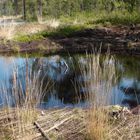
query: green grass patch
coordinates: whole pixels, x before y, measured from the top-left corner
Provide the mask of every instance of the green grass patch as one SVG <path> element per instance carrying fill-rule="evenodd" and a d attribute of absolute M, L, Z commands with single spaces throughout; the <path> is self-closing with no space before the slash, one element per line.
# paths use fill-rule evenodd
<path fill-rule="evenodd" d="M 83 30 L 87 28 L 86 25 L 74 25 L 76 26 L 72 25 L 74 26 L 64 26 L 57 29 L 51 32 L 43 32 L 40 34 L 44 37 L 62 37 L 60 36 L 64 37 L 67 37 L 78 31 L 79 31 Z"/>
<path fill-rule="evenodd" d="M 47 37 L 67 37 L 74 33 L 75 32 L 80 31 L 88 27 L 84 26 L 85 25 L 80 26 L 82 25 L 76 25 L 74 26 L 66 26 L 60 27 L 57 29 L 52 30 L 54 31 L 43 31 L 35 34 L 27 35 L 17 35 L 13 40 L 17 42 L 29 42 L 33 41 L 40 40 Z"/>
<path fill-rule="evenodd" d="M 108 25 L 106 24 L 113 25 L 126 25 L 135 24 L 139 24 L 140 22 L 140 14 L 136 12 L 130 13 L 126 12 L 128 11 L 118 12 L 115 11 L 110 13 L 105 13 L 101 15 L 100 16 L 99 18 L 89 22 L 89 24 L 97 24 Z"/>
<path fill-rule="evenodd" d="M 72 35 L 73 33 L 89 28 L 93 28 L 101 26 L 122 25 L 139 24 L 140 22 L 140 14 L 137 12 L 130 13 L 127 11 L 118 11 L 109 12 L 105 11 L 101 10 L 103 11 L 97 11 L 89 13 L 88 12 L 76 13 L 75 15 L 71 16 L 61 16 L 60 19 L 58 19 L 61 23 L 61 24 L 58 28 L 49 30 L 42 31 L 34 34 L 26 35 L 17 35 L 14 37 L 14 41 L 19 42 L 29 42 L 37 40 L 40 40 L 47 37 L 57 38 L 58 37 L 68 37 Z"/>
<path fill-rule="evenodd" d="M 37 40 L 39 40 L 43 39 L 43 36 L 40 34 L 32 34 L 30 35 L 19 35 L 15 36 L 13 40 L 17 42 L 29 42 Z"/>
<path fill-rule="evenodd" d="M 94 12 L 78 12 L 76 13 L 72 16 L 61 16 L 59 20 L 60 20 L 61 23 L 66 24 L 82 24 L 80 25 L 84 24 L 89 23 L 87 22 L 94 19 L 95 20 L 99 18 L 101 13 L 102 12 L 98 12 L 96 11 Z"/>
<path fill-rule="evenodd" d="M 103 26 L 108 25 L 122 25 L 139 24 L 140 22 L 140 13 L 137 11 L 132 12 L 134 13 L 130 13 L 126 10 L 116 10 L 108 12 L 104 10 L 96 10 L 92 12 L 86 12 L 76 13 L 72 16 L 61 16 L 59 20 L 64 24 L 69 24 L 73 25 L 76 24 L 80 24 L 84 26 L 85 27 Z"/>

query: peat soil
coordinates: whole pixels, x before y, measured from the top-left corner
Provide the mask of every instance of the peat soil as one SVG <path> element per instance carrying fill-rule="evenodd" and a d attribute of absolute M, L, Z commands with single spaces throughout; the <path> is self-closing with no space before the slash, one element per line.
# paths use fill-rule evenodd
<path fill-rule="evenodd" d="M 4 44 L 5 43 L 0 43 L 0 53 L 18 53 L 16 52 L 23 53 L 31 53 L 40 52 L 43 54 L 48 54 L 69 53 L 74 53 L 89 52 L 96 50 L 100 50 L 101 54 L 103 52 L 110 51 L 110 53 L 117 54 L 125 54 L 140 55 L 140 27 L 139 25 L 135 26 L 134 25 L 130 26 L 117 26 L 105 27 L 93 29 L 87 29 L 80 31 L 78 31 L 66 36 L 59 34 L 61 35 L 50 36 L 52 37 L 47 37 L 41 40 L 37 40 L 29 42 L 20 42 L 8 41 Z M 0 42 L 3 42 L 2 39 Z"/>

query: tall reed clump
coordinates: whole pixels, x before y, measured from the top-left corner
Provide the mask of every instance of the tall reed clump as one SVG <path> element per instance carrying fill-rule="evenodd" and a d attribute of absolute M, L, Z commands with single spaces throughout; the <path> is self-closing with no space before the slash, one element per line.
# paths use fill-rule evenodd
<path fill-rule="evenodd" d="M 43 79 L 45 78 L 41 78 L 40 75 L 39 71 L 34 71 L 30 70 L 28 62 L 28 60 L 26 60 L 26 65 L 25 72 L 24 70 L 22 75 L 22 71 L 19 75 L 19 71 L 17 69 L 13 71 L 13 74 L 11 80 L 11 86 L 10 90 L 6 88 L 5 84 L 2 86 L 1 91 L 5 108 L 3 109 L 4 111 L 4 115 L 8 117 L 5 118 L 7 118 L 5 122 L 1 128 L 0 130 L 0 134 L 2 134 L 0 138 L 5 139 L 7 138 L 7 136 L 11 139 L 22 139 L 22 136 L 27 136 L 27 139 L 31 139 L 34 135 L 34 133 L 31 128 L 31 131 L 27 130 L 37 119 L 39 115 L 39 111 L 37 108 L 40 104 L 43 98 L 49 82 L 45 84 L 47 85 L 45 87 L 43 90 Z M 7 131 L 9 132 L 7 135 Z"/>
<path fill-rule="evenodd" d="M 105 55 L 103 56 L 99 54 L 94 54 L 96 55 L 87 55 L 87 62 L 88 62 L 85 66 L 81 65 L 80 66 L 81 72 L 82 74 L 86 79 L 83 85 L 87 89 L 85 95 L 89 103 L 90 108 L 88 113 L 87 114 L 88 119 L 87 126 L 88 135 L 88 139 L 95 140 L 104 140 L 109 139 L 109 131 L 111 126 L 110 125 L 108 113 L 105 106 L 109 105 L 111 99 L 111 95 L 112 87 L 115 82 L 115 75 L 116 77 L 115 70 L 115 60 L 112 56 L 108 55 Z"/>
<path fill-rule="evenodd" d="M 0 38 L 6 39 L 9 40 L 13 38 L 15 34 L 15 26 L 16 26 L 14 22 L 15 21 L 11 19 L 11 20 L 9 23 L 7 19 L 4 18 L 0 20 L 3 21 L 2 25 L 0 25 Z"/>

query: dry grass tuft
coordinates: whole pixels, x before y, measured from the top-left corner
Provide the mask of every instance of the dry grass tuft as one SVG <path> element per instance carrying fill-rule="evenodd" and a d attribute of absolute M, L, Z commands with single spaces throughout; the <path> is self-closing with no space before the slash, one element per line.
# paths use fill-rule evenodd
<path fill-rule="evenodd" d="M 46 24 L 48 25 L 48 27 L 54 28 L 58 28 L 60 25 L 60 21 L 55 19 L 51 19 L 47 21 L 46 20 Z"/>
<path fill-rule="evenodd" d="M 9 40 L 13 38 L 15 34 L 15 30 L 16 26 L 13 20 L 11 20 L 11 21 L 7 26 L 7 24 L 4 20 L 4 24 L 1 26 L 0 27 L 0 38 L 6 39 Z"/>
<path fill-rule="evenodd" d="M 109 138 L 108 134 L 109 134 L 110 127 L 109 122 L 109 118 L 108 114 L 105 109 L 104 109 L 100 107 L 95 107 L 97 108 L 93 107 L 95 108 L 90 109 L 88 119 L 89 122 L 87 123 L 88 135 L 89 133 L 88 138 L 91 140 L 105 140 Z"/>
<path fill-rule="evenodd" d="M 26 59 L 26 70 L 25 75 L 23 74 L 25 85 L 24 85 L 23 81 L 20 81 L 20 76 L 17 69 L 16 68 L 14 72 L 13 70 L 12 83 L 12 89 L 10 90 L 8 90 L 4 84 L 1 88 L 2 97 L 4 98 L 3 101 L 4 106 L 8 106 L 2 110 L 4 110 L 4 112 L 2 114 L 3 117 L 0 117 L 0 121 L 4 121 L 3 125 L 1 128 L 0 133 L 2 136 L 0 139 L 6 139 L 7 137 L 11 139 L 21 139 L 23 135 L 24 136 L 28 136 L 28 137 L 34 133 L 33 129 L 29 129 L 28 126 L 31 127 L 33 124 L 37 119 L 39 114 L 37 108 L 40 104 L 44 96 L 44 94 L 46 91 L 48 84 L 49 83 L 46 83 L 46 87 L 43 90 L 43 78 L 41 78 L 38 72 L 30 71 L 29 68 L 28 59 Z M 11 108 L 11 105 L 15 107 Z M 20 137 L 20 138 L 17 137 L 21 136 Z"/>
<path fill-rule="evenodd" d="M 87 128 L 89 135 L 89 139 L 94 140 L 104 140 L 109 139 L 110 136 L 108 135 L 109 133 L 110 126 L 108 113 L 104 106 L 106 106 L 110 104 L 111 98 L 112 87 L 115 82 L 116 77 L 115 72 L 115 60 L 112 56 L 108 55 L 102 56 L 99 54 L 95 54 L 97 55 L 88 55 L 87 58 L 88 64 L 85 66 L 80 66 L 81 71 L 84 77 L 87 77 L 88 80 L 85 82 L 83 86 L 87 88 L 87 92 L 85 94 L 86 97 L 89 102 L 90 109 L 89 110 L 87 118 L 88 118 L 87 123 Z"/>
<path fill-rule="evenodd" d="M 2 22 L 2 24 L 0 24 L 0 38 L 4 39 L 9 40 L 13 39 L 15 36 L 24 35 L 29 35 L 34 34 L 45 31 L 48 32 L 53 30 L 54 29 L 58 28 L 60 26 L 60 22 L 59 21 L 55 19 L 51 19 L 44 21 L 42 21 L 44 20 L 39 18 L 38 21 L 39 22 L 25 23 L 24 22 L 20 24 L 17 23 L 15 18 L 11 19 L 13 17 L 4 17 L 0 19 L 0 22 Z"/>

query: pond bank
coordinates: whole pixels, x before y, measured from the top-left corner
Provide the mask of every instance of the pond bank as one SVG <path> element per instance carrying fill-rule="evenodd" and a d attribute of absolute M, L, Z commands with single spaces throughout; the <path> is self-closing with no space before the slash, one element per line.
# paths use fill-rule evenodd
<path fill-rule="evenodd" d="M 0 131 L 1 136 L 3 135 L 2 134 L 6 133 L 5 135 L 10 138 L 14 136 L 14 139 L 25 140 L 43 140 L 41 139 L 48 140 L 54 140 L 58 139 L 71 140 L 75 139 L 76 140 L 84 140 L 85 126 L 85 121 L 84 123 L 85 116 L 84 111 L 81 109 L 72 109 L 64 108 L 62 109 L 57 109 L 39 110 L 35 110 L 31 112 L 31 110 L 22 109 L 21 108 L 22 112 L 20 110 L 16 109 L 11 109 L 7 111 L 0 111 L 1 116 L 0 119 L 1 128 Z M 0 136 L 0 139 L 4 139 L 6 137 L 5 136 L 1 137 Z M 25 119 L 29 119 L 27 123 Z"/>
<path fill-rule="evenodd" d="M 43 140 L 41 139 L 48 140 L 54 140 L 58 139 L 71 140 L 75 139 L 76 140 L 85 140 L 87 136 L 87 131 L 88 115 L 91 110 L 87 109 L 75 108 L 76 109 L 64 108 L 60 109 L 56 108 L 57 109 L 39 110 L 35 110 L 23 109 L 25 108 L 20 109 L 15 109 L 1 110 L 0 113 L 1 115 L 0 120 L 1 128 L 0 130 L 1 136 L 0 138 L 4 139 L 3 134 L 7 134 L 5 136 L 10 138 L 14 136 L 14 139 L 27 140 L 25 139 L 32 140 Z M 112 120 L 114 124 L 111 129 L 110 134 L 113 138 L 118 138 L 125 133 L 124 137 L 128 138 L 130 130 L 134 136 L 134 140 L 138 138 L 140 138 L 140 129 L 138 121 L 139 121 L 139 115 L 133 114 L 133 109 L 132 111 L 128 111 L 126 107 L 123 111 L 121 106 L 117 106 L 111 106 L 113 107 L 109 107 L 109 108 L 111 115 Z"/>
<path fill-rule="evenodd" d="M 5 43 L 1 43 L 4 41 L 0 41 L 1 42 L 0 47 L 0 53 L 32 53 L 39 52 L 43 54 L 49 54 L 68 53 L 72 53 L 87 52 L 93 50 L 99 50 L 101 47 L 101 52 L 106 52 L 108 49 L 111 53 L 120 54 L 140 55 L 140 27 L 138 26 L 133 26 L 133 24 L 131 28 L 131 26 L 118 26 L 106 27 L 91 29 L 85 29 L 80 31 L 74 32 L 68 35 L 64 35 L 58 34 L 53 36 L 49 36 L 45 38 L 38 40 L 31 41 L 25 42 L 18 42 L 10 41 Z"/>

